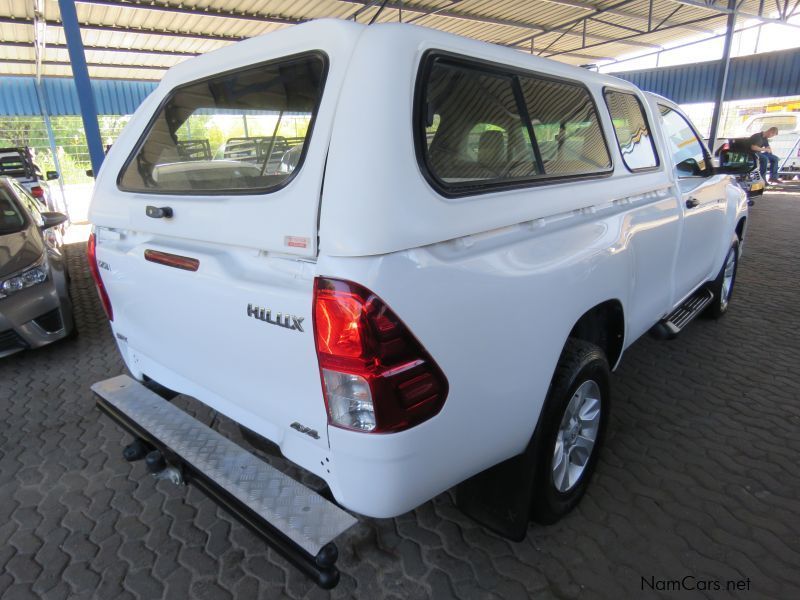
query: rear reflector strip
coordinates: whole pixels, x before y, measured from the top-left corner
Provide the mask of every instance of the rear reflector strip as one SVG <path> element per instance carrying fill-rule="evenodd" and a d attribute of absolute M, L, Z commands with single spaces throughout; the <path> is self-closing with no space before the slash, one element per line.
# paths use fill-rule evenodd
<path fill-rule="evenodd" d="M 148 249 L 144 251 L 144 258 L 148 261 L 180 269 L 194 272 L 198 270 L 200 262 L 196 259 Z"/>

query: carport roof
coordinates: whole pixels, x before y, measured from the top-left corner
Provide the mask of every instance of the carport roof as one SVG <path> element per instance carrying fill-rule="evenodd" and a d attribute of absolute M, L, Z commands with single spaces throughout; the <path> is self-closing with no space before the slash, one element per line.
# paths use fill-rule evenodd
<path fill-rule="evenodd" d="M 166 69 L 191 56 L 212 50 L 233 42 L 312 19 L 324 17 L 353 18 L 365 23 L 377 16 L 376 22 L 403 21 L 530 51 L 574 64 L 584 64 L 617 57 L 642 49 L 657 49 L 673 41 L 710 34 L 725 26 L 728 1 L 674 0 L 413 0 L 406 1 L 334 0 L 189 0 L 185 2 L 121 0 L 76 0 L 91 77 L 158 81 Z M 36 43 L 43 47 L 40 75 L 51 77 L 71 77 L 69 58 L 57 0 L 7 0 L 0 4 L 0 75 L 35 75 L 37 58 Z M 763 0 L 742 0 L 737 9 L 741 17 L 783 22 L 796 11 L 800 2 L 777 2 L 771 14 Z"/>

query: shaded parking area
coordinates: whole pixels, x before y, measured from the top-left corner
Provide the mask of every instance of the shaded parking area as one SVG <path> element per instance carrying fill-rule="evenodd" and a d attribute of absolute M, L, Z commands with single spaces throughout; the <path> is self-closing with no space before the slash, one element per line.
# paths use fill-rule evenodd
<path fill-rule="evenodd" d="M 526 540 L 514 544 L 487 532 L 457 511 L 449 492 L 397 519 L 365 520 L 339 540 L 342 581 L 331 596 L 367 598 L 506 598 L 728 597 L 732 588 L 742 598 L 800 598 L 800 364 L 797 351 L 800 195 L 783 190 L 768 194 L 754 206 L 731 312 L 721 322 L 698 321 L 672 342 L 642 339 L 629 350 L 613 380 L 613 406 L 608 439 L 594 481 L 578 510 L 554 527 L 531 526 Z M 0 361 L 0 596 L 13 599 L 34 598 L 317 598 L 327 596 L 195 489 L 154 481 L 140 463 L 129 465 L 120 456 L 128 437 L 95 409 L 89 385 L 124 371 L 85 265 L 83 244 L 68 246 L 79 337 Z M 224 419 L 215 419 L 216 427 L 243 444 L 237 429 Z M 182 404 L 209 422 L 213 416 L 188 398 Z M 697 589 L 678 592 L 677 583 Z"/>

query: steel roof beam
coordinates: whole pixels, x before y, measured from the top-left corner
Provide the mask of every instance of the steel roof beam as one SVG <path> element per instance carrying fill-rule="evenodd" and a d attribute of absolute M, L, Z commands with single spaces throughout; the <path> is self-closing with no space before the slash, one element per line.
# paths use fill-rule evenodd
<path fill-rule="evenodd" d="M 138 2 L 130 0 L 75 0 L 76 4 L 98 5 L 119 8 L 128 8 L 197 16 L 206 16 L 224 18 L 232 18 L 257 22 L 290 25 L 298 24 L 308 20 L 282 16 L 231 10 L 227 11 L 208 7 L 200 8 L 196 7 L 178 6 L 161 2 Z"/>
<path fill-rule="evenodd" d="M 88 67 L 110 68 L 127 69 L 133 69 L 154 70 L 165 71 L 170 67 L 151 65 L 138 65 L 114 63 L 100 63 L 86 62 Z M 3 58 L 1 63 L 35 65 L 37 61 L 29 59 L 13 59 Z M 43 60 L 41 65 L 64 66 L 71 66 L 71 61 L 65 61 Z"/>
<path fill-rule="evenodd" d="M 87 24 L 80 26 L 82 30 L 92 31 L 147 35 L 193 39 L 208 41 L 237 42 L 248 38 L 241 36 L 230 36 L 213 34 L 182 32 L 148 28 L 121 27 L 110 25 Z M 0 24 L 28 25 L 33 26 L 33 19 L 22 18 L 4 17 L 0 16 Z M 47 21 L 47 26 L 58 27 L 63 28 L 63 24 L 58 21 Z"/>
<path fill-rule="evenodd" d="M 594 4 L 578 0 L 543 0 L 544 2 L 593 11 L 601 8 Z M 648 15 L 629 10 L 612 8 L 606 13 L 619 16 L 631 20 L 635 20 L 644 23 L 649 23 Z M 687 29 L 701 33 L 713 33 L 706 28 L 693 25 L 689 25 Z M 666 25 L 677 24 L 679 23 L 667 22 Z"/>
<path fill-rule="evenodd" d="M 554 32 L 577 37 L 583 37 L 580 31 L 565 27 L 547 28 L 540 24 L 502 18 L 488 17 L 472 13 L 460 12 L 445 8 L 439 8 L 410 5 L 398 0 L 390 0 L 386 3 L 386 7 L 395 10 L 402 8 L 404 13 L 413 13 L 418 15 L 413 21 L 428 16 L 436 16 L 467 21 L 525 29 L 534 32 L 525 38 L 536 37 L 550 32 Z M 612 42 L 617 40 L 608 36 L 588 33 L 586 37 L 602 41 Z M 642 42 L 630 42 L 630 45 L 652 48 L 658 48 L 659 46 Z M 337 0 L 352 4 L 369 4 L 370 0 Z M 632 2 L 637 0 L 625 0 L 624 3 Z"/>
<path fill-rule="evenodd" d="M 98 46 L 84 45 L 87 51 L 123 53 L 152 55 L 157 56 L 171 56 L 181 58 L 189 58 L 200 55 L 202 53 L 190 52 L 185 52 L 166 50 L 156 50 L 132 48 L 123 48 L 104 46 Z M 604 56 L 579 53 L 565 53 L 564 56 L 570 56 L 584 60 L 596 60 L 613 61 L 613 58 Z M 9 47 L 28 49 L 32 48 L 32 42 L 0 41 L 0 48 Z M 66 44 L 51 44 L 46 45 L 48 49 L 57 50 L 67 50 Z M 89 66 L 104 66 L 102 65 L 93 63 Z M 137 68 L 135 65 L 128 68 Z M 117 65 L 106 65 L 109 66 L 119 66 Z M 0 59 L 4 61 L 8 59 Z M 170 67 L 162 67 L 165 69 Z"/>
<path fill-rule="evenodd" d="M 127 34 L 153 35 L 157 36 L 174 37 L 207 41 L 237 42 L 248 38 L 240 36 L 230 36 L 211 34 L 192 33 L 153 29 L 124 27 L 90 24 L 80 26 L 82 30 L 106 32 L 115 32 Z M 29 25 L 33 25 L 33 20 L 24 18 L 0 17 L 0 23 Z M 618 40 L 609 37 L 589 34 L 588 38 L 604 41 L 610 43 Z M 660 46 L 648 43 L 631 41 L 626 44 L 650 48 L 660 48 Z M 515 22 L 515 27 L 544 30 L 536 27 Z M 61 23 L 57 21 L 48 21 L 47 26 L 61 27 Z M 404 6 L 404 11 L 413 12 L 419 12 L 419 9 L 410 9 Z M 360 0 L 340 0 L 347 2 L 360 2 Z M 581 36 L 580 32 L 573 32 L 573 35 Z"/>
<path fill-rule="evenodd" d="M 584 22 L 588 19 L 608 12 L 613 9 L 622 7 L 637 0 L 623 0 L 609 7 L 599 8 L 586 15 L 563 22 L 555 26 L 542 29 L 541 31 L 533 35 L 529 35 L 510 43 L 513 45 L 518 45 L 522 43 L 529 42 L 535 37 L 539 37 L 549 33 L 561 33 L 562 36 L 567 34 L 573 30 L 577 24 Z M 581 32 L 580 36 L 584 39 L 591 36 Z M 602 37 L 593 36 L 598 39 L 602 39 Z M 607 38 L 609 41 L 614 38 Z"/>
<path fill-rule="evenodd" d="M 105 46 L 94 46 L 85 44 L 84 46 L 87 51 L 107 52 L 141 54 L 164 56 L 170 56 L 190 58 L 199 55 L 199 53 L 193 52 L 132 48 L 125 48 Z M 30 49 L 32 46 L 32 42 L 0 41 L 0 47 L 8 47 L 25 48 Z M 56 50 L 67 50 L 66 44 L 61 44 L 49 43 L 46 48 Z"/>
<path fill-rule="evenodd" d="M 739 9 L 733 9 L 726 7 L 709 4 L 700 0 L 667 0 L 671 2 L 691 6 L 697 8 L 715 12 L 721 15 L 726 15 L 734 12 L 739 16 L 749 18 L 756 19 L 765 24 L 776 24 L 785 25 L 791 27 L 800 28 L 800 24 L 789 23 L 782 18 L 765 17 L 761 14 L 753 13 Z M 793 15 L 789 14 L 786 18 Z"/>
<path fill-rule="evenodd" d="M 601 43 L 588 44 L 582 47 L 561 51 L 557 50 L 546 54 L 546 57 L 551 57 L 569 53 L 601 46 L 617 42 L 599 42 Z M 700 23 L 708 21 L 712 19 L 718 19 L 721 15 L 712 15 L 710 16 L 702 17 L 689 21 L 689 23 Z M 665 26 L 658 30 L 659 32 L 682 27 L 679 25 L 674 25 L 672 26 Z M 650 32 L 646 34 L 632 34 L 626 37 L 635 37 L 650 34 L 654 32 Z M 620 39 L 618 43 L 623 43 L 624 39 Z M 518 44 L 515 48 L 523 49 Z M 669 50 L 668 48 L 664 50 Z"/>

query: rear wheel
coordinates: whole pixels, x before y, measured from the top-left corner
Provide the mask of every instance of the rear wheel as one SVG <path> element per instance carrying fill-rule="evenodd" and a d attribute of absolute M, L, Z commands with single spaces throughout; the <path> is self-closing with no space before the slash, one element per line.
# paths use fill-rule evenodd
<path fill-rule="evenodd" d="M 714 294 L 714 299 L 706 310 L 706 316 L 711 318 L 718 319 L 727 312 L 732 295 L 738 267 L 739 243 L 738 238 L 734 238 L 728 252 L 724 263 L 716 279 L 711 285 L 711 290 Z"/>
<path fill-rule="evenodd" d="M 595 468 L 607 421 L 610 403 L 609 382 L 609 366 L 603 351 L 595 345 L 578 339 L 569 339 L 564 348 L 544 405 L 536 435 L 536 457 L 531 515 L 534 520 L 546 524 L 555 522 L 573 509 L 584 493 Z"/>

